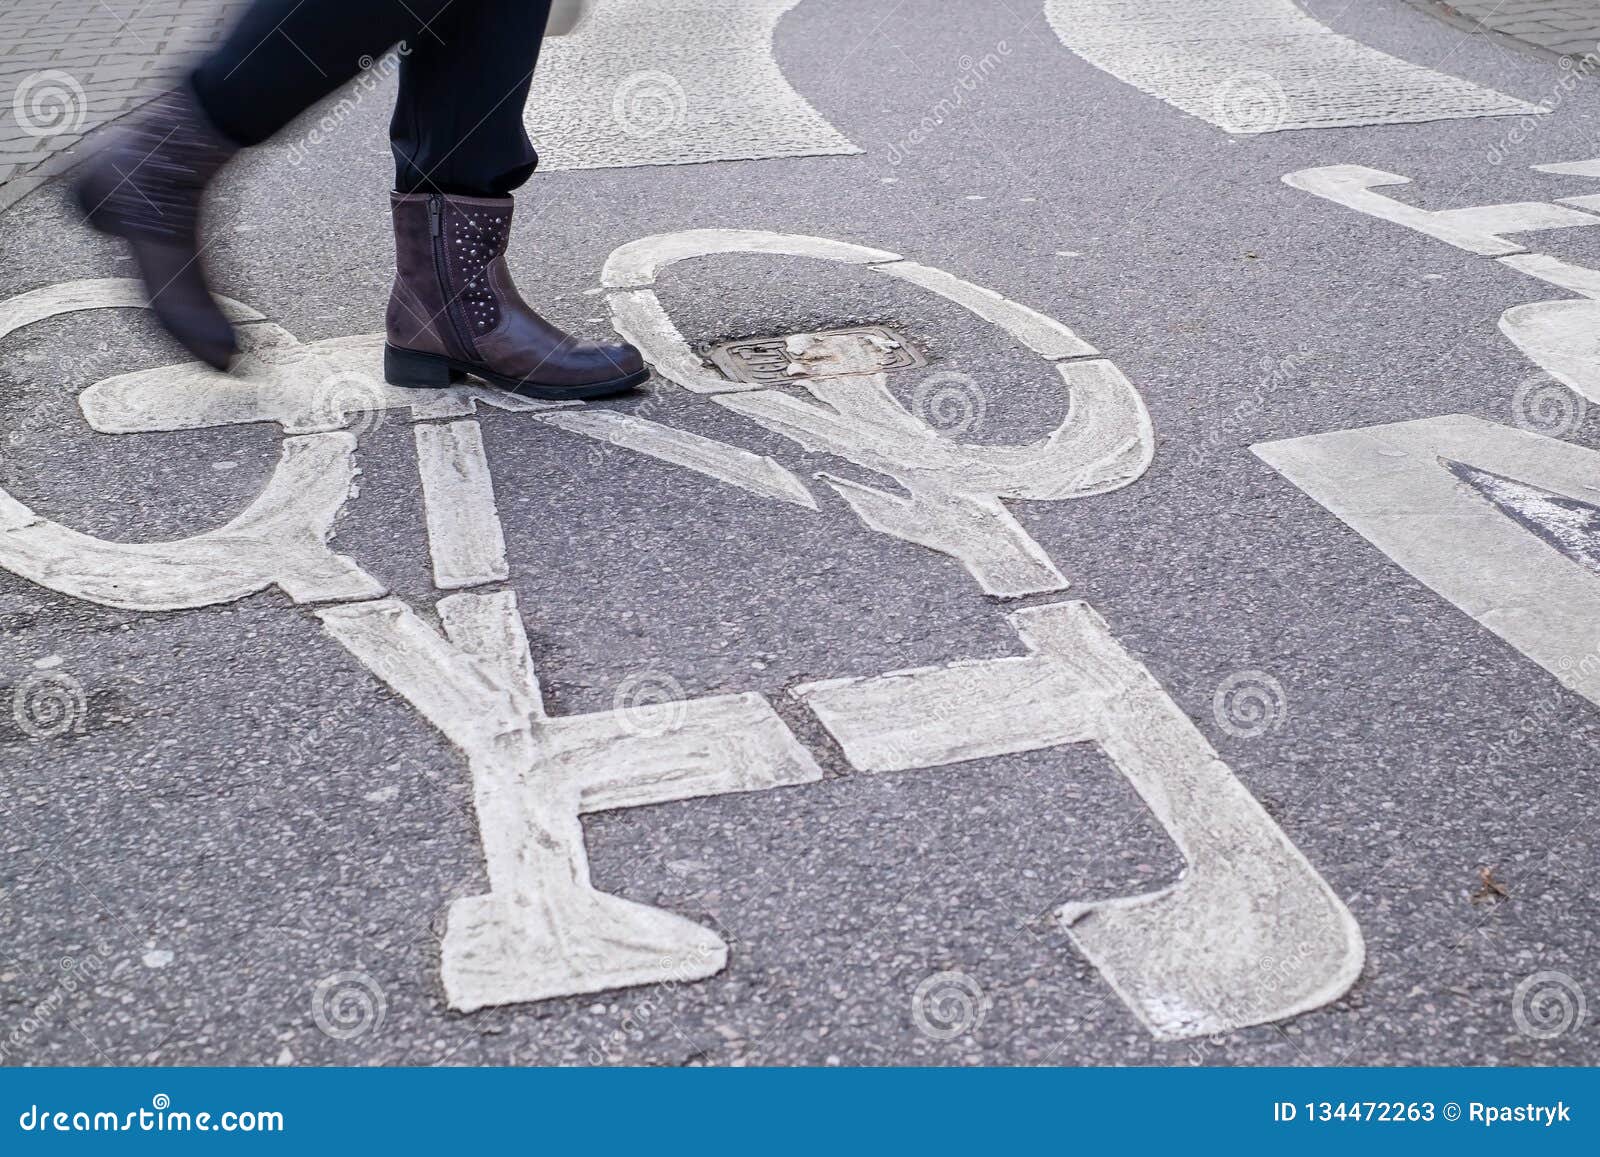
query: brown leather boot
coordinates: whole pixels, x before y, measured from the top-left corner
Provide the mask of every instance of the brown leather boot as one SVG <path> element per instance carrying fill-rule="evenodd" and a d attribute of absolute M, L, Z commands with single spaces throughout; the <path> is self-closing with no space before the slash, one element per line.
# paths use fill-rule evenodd
<path fill-rule="evenodd" d="M 197 357 L 218 369 L 226 369 L 239 348 L 234 331 L 209 291 L 201 261 L 198 230 L 203 193 L 216 173 L 239 150 L 210 125 L 187 83 L 153 101 L 91 161 L 73 192 L 91 227 L 127 241 L 156 318 L 177 341 Z"/>
<path fill-rule="evenodd" d="M 623 392 L 643 382 L 649 375 L 638 350 L 626 343 L 596 343 L 573 338 L 538 315 L 519 297 L 504 259 L 514 205 L 513 199 L 399 193 L 392 195 L 398 269 L 387 313 L 386 378 L 392 385 L 439 388 L 471 375 L 516 394 L 547 399 L 593 398 Z"/>

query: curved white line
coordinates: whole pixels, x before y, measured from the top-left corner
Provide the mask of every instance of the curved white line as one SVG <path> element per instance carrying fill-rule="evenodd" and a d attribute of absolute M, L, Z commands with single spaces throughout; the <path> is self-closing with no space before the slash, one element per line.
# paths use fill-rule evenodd
<path fill-rule="evenodd" d="M 799 0 L 599 0 L 573 34 L 545 42 L 527 108 L 527 124 L 546 170 L 682 164 L 726 160 L 861 153 L 790 85 L 774 59 L 773 39 L 778 22 Z"/>
<path fill-rule="evenodd" d="M 1247 134 L 1292 129 L 1407 123 L 1443 119 L 1540 113 L 1539 107 L 1473 83 L 1390 56 L 1328 29 L 1287 0 L 1209 0 L 1205 3 L 1152 3 L 1148 0 L 1045 0 L 1045 15 L 1064 44 L 1090 64 L 1171 105 L 1231 133 Z"/>

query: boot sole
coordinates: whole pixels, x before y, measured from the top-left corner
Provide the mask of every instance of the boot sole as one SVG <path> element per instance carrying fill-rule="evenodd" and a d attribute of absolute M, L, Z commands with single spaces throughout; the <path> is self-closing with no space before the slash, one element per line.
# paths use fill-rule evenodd
<path fill-rule="evenodd" d="M 511 394 L 545 400 L 584 400 L 609 396 L 626 392 L 645 382 L 649 376 L 648 368 L 600 382 L 571 385 L 551 385 L 517 379 L 495 373 L 482 367 L 440 355 L 400 349 L 386 344 L 384 354 L 385 379 L 390 384 L 401 388 L 430 389 L 444 388 L 474 376 Z"/>

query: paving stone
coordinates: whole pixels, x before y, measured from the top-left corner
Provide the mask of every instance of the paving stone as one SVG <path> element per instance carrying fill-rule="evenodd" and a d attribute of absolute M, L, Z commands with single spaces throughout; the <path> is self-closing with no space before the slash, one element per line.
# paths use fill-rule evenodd
<path fill-rule="evenodd" d="M 66 5 L 54 0 L 7 0 L 5 43 L 0 43 L 0 207 L 20 196 L 22 178 L 56 158 L 89 133 L 149 99 L 187 56 L 216 36 L 248 0 L 111 0 L 91 5 Z"/>
<path fill-rule="evenodd" d="M 1564 55 L 1581 55 L 1596 50 L 1600 42 L 1600 0 L 1429 0 L 1426 6 L 1462 17 L 1486 30 L 1509 36 Z"/>

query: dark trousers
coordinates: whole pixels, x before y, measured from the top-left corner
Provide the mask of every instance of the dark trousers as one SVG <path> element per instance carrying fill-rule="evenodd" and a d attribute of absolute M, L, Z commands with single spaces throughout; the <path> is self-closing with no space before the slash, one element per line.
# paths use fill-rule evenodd
<path fill-rule="evenodd" d="M 194 69 L 193 82 L 200 104 L 217 128 L 242 146 L 264 142 L 305 110 L 346 83 L 394 47 L 401 53 L 399 94 L 390 129 L 398 191 L 503 196 L 529 179 L 538 159 L 524 128 L 523 113 L 552 0 L 254 0 L 222 43 Z M 328 164 L 338 164 L 340 145 L 328 143 Z"/>

